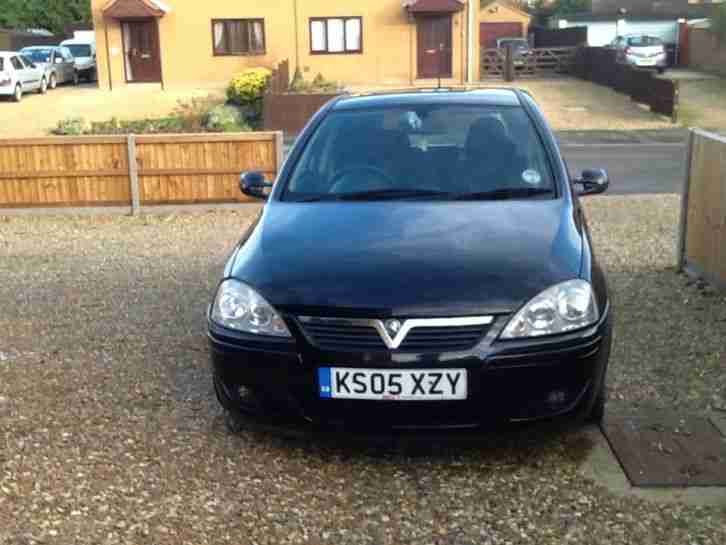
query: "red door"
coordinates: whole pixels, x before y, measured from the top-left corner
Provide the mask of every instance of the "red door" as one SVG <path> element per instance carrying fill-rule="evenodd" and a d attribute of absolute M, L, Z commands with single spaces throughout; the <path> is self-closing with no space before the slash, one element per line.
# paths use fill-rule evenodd
<path fill-rule="evenodd" d="M 157 24 L 155 19 L 146 19 L 144 20 L 124 21 L 122 25 L 126 78 L 128 82 L 161 82 L 161 66 L 160 62 Z"/>
<path fill-rule="evenodd" d="M 449 14 L 442 16 L 428 16 L 418 17 L 417 24 L 418 78 L 452 77 L 452 18 Z"/>
<path fill-rule="evenodd" d="M 500 38 L 515 37 L 523 37 L 523 27 L 522 23 L 514 22 L 504 22 L 500 23 L 480 23 L 480 46 L 484 48 L 497 48 L 496 40 Z"/>

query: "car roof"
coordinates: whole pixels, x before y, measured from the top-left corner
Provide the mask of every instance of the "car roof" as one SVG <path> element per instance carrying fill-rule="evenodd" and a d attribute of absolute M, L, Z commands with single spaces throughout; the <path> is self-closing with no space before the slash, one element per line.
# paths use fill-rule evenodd
<path fill-rule="evenodd" d="M 38 50 L 57 49 L 58 47 L 59 46 L 44 45 L 46 46 L 40 45 L 42 46 L 28 46 L 21 49 L 21 51 L 32 50 Z"/>
<path fill-rule="evenodd" d="M 440 89 L 420 89 L 389 92 L 345 95 L 333 105 L 333 110 L 352 110 L 385 107 L 408 106 L 427 104 L 451 104 L 501 106 L 520 106 L 519 91 L 515 89 L 505 88 L 470 89 L 442 88 Z"/>
<path fill-rule="evenodd" d="M 74 38 L 72 39 L 63 40 L 60 45 L 62 46 L 67 45 L 95 45 L 95 40 L 89 39 L 87 40 Z"/>

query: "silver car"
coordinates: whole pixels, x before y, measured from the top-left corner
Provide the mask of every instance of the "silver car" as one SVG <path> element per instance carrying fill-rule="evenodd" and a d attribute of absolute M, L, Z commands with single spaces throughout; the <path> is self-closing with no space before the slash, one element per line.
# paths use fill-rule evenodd
<path fill-rule="evenodd" d="M 20 52 L 23 56 L 29 58 L 35 65 L 44 70 L 45 75 L 50 89 L 54 89 L 60 84 L 70 82 L 77 86 L 79 79 L 79 75 L 75 67 L 75 60 L 69 49 L 65 47 L 51 46 L 33 46 L 24 48 Z"/>
<path fill-rule="evenodd" d="M 630 65 L 642 68 L 656 68 L 662 74 L 667 66 L 667 55 L 665 47 L 661 39 L 656 37 L 643 35 L 627 35 L 618 37 L 609 45 L 616 50 L 616 62 Z"/>

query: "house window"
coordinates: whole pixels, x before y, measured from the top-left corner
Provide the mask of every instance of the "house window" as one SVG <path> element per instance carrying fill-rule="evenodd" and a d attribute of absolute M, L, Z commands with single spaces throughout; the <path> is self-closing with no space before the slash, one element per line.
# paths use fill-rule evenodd
<path fill-rule="evenodd" d="M 265 53 L 264 19 L 225 19 L 225 20 L 212 20 L 213 48 L 215 55 L 260 55 Z"/>
<path fill-rule="evenodd" d="M 312 54 L 322 54 L 339 53 L 343 54 L 362 53 L 362 17 L 317 17 L 310 19 L 310 48 Z"/>

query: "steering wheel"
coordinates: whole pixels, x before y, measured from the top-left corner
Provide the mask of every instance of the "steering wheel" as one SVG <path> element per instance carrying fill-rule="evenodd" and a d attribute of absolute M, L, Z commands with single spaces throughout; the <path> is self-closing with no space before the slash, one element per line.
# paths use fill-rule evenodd
<path fill-rule="evenodd" d="M 344 193 L 352 191 L 365 191 L 379 189 L 386 189 L 394 186 L 395 182 L 389 175 L 379 168 L 367 165 L 361 165 L 342 169 L 334 174 L 331 180 L 330 193 Z M 383 184 L 368 183 L 361 187 L 360 180 L 353 179 L 349 180 L 344 179 L 352 173 L 364 173 L 366 172 L 375 175 Z M 348 188 L 351 184 L 356 186 Z"/>

